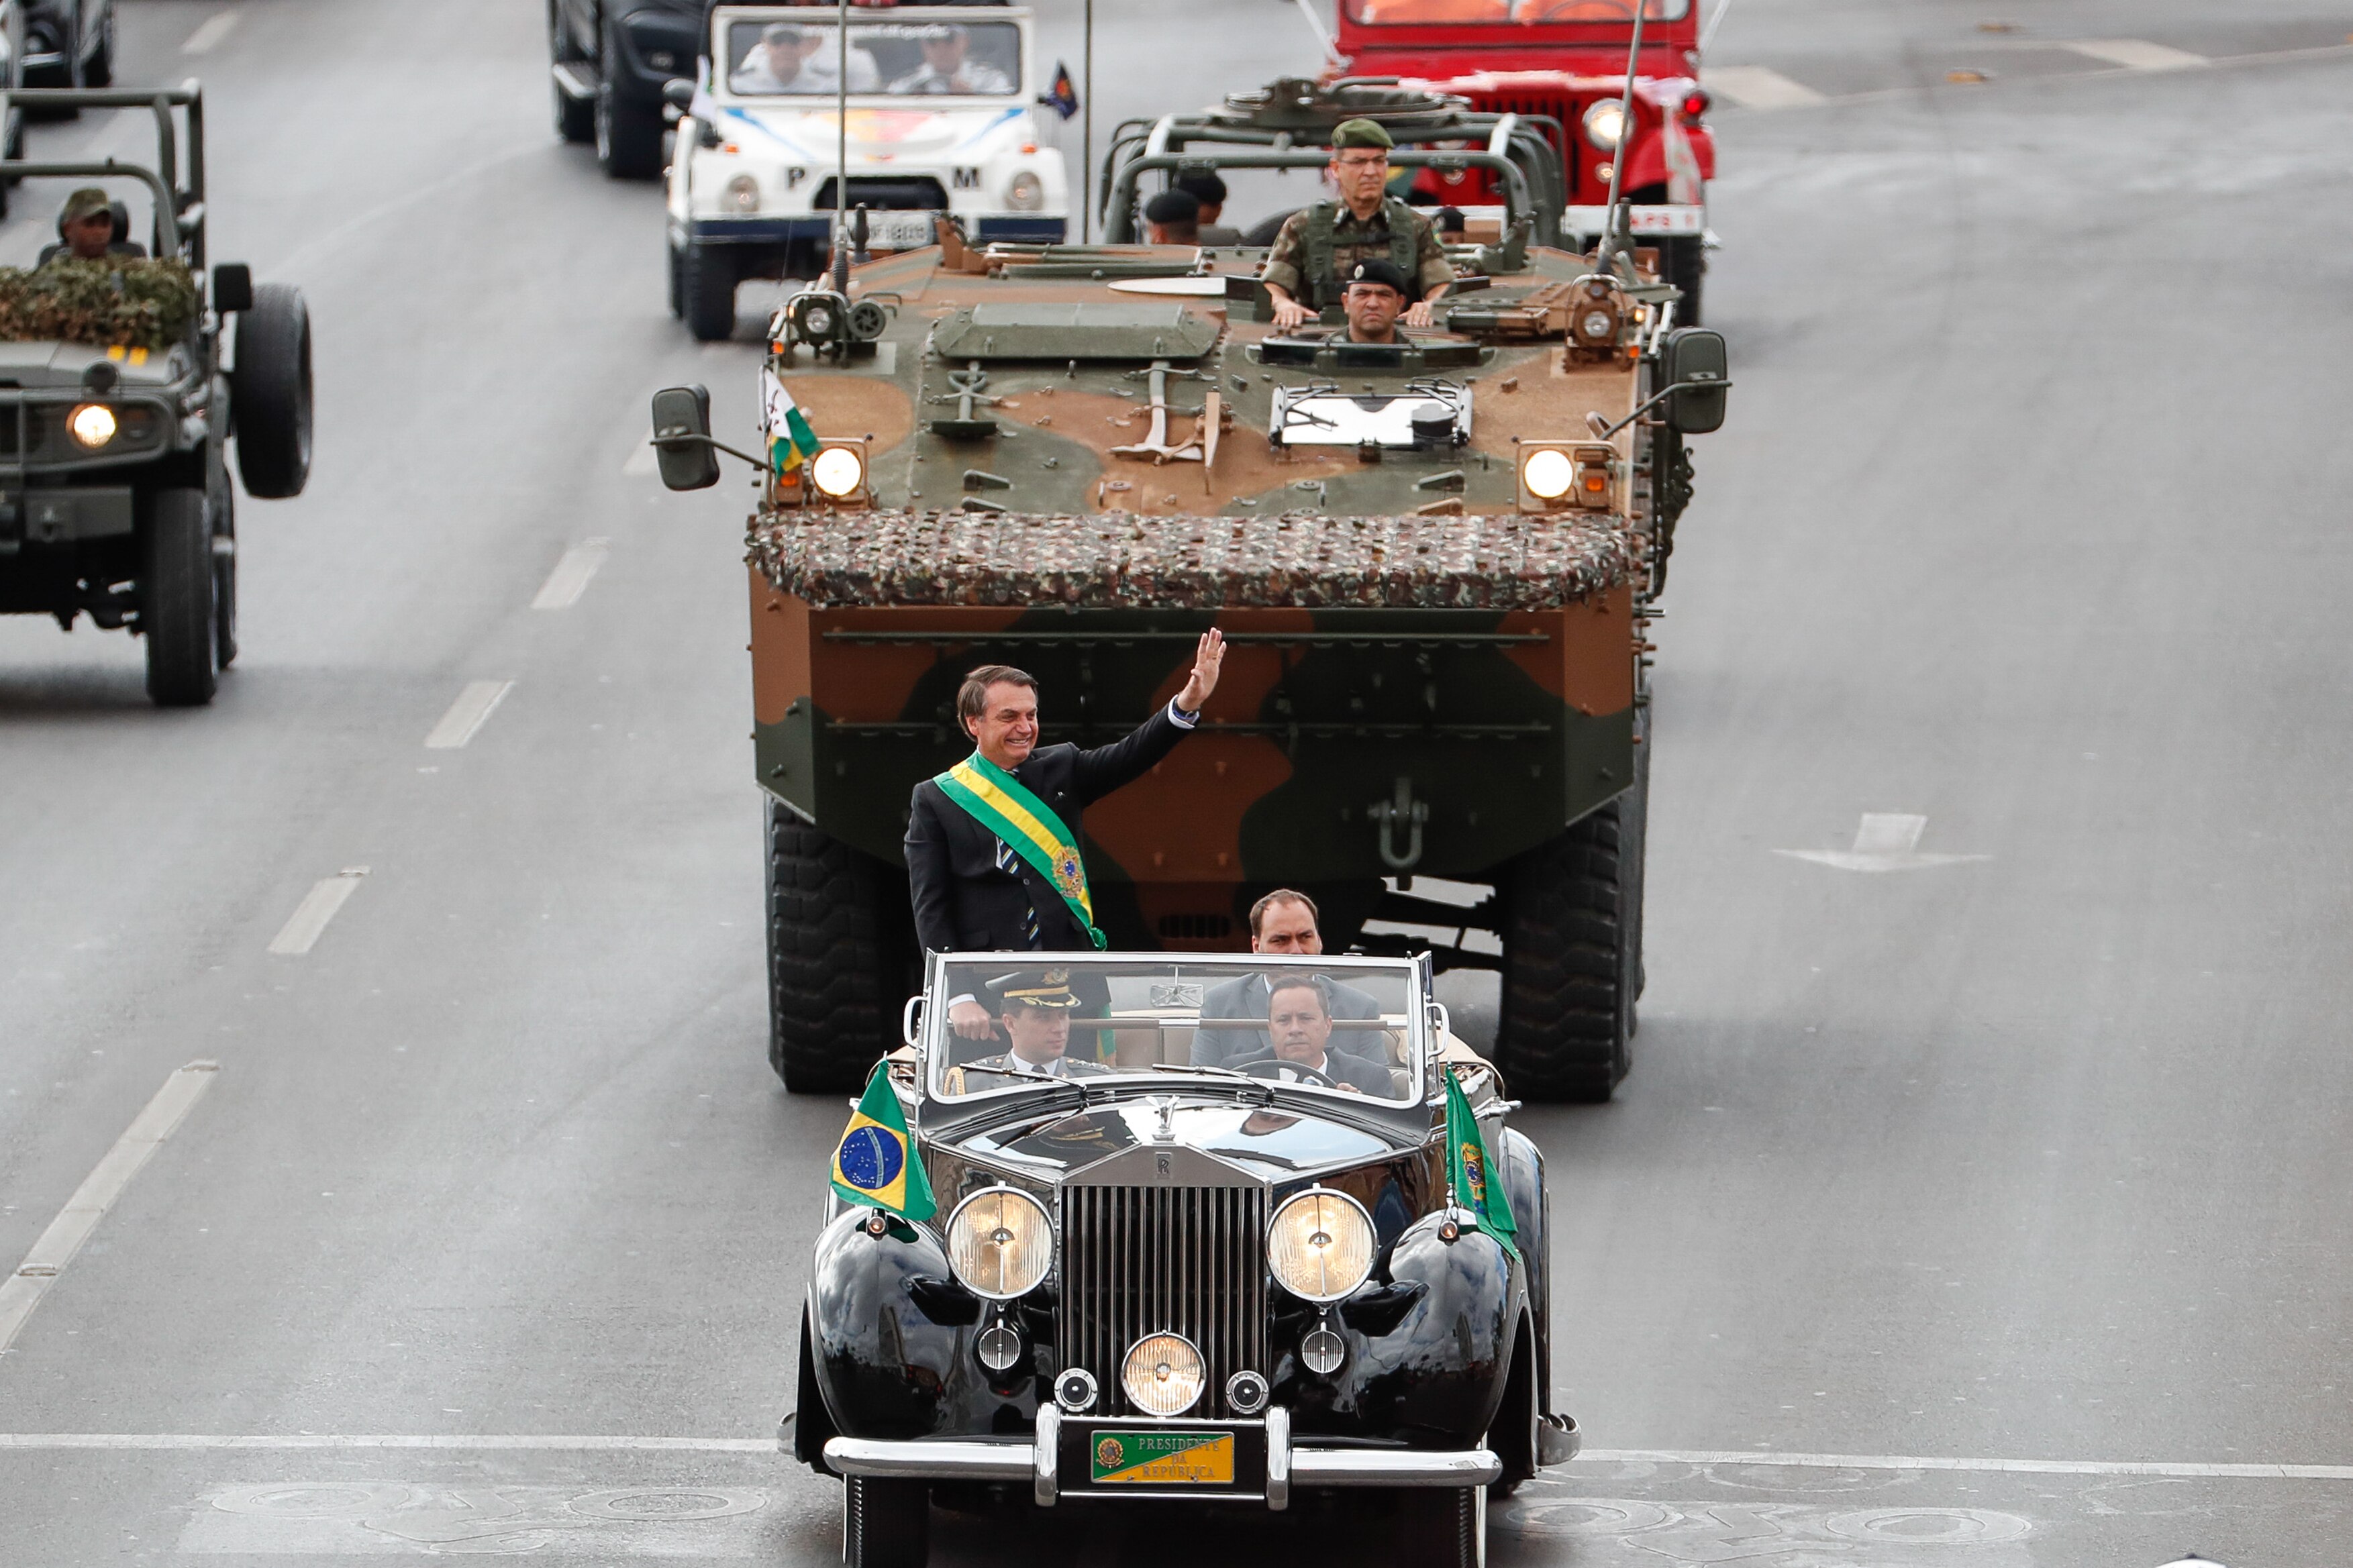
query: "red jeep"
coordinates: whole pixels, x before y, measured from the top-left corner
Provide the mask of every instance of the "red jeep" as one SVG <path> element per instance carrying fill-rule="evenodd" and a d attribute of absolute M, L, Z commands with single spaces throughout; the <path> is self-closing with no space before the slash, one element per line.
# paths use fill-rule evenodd
<path fill-rule="evenodd" d="M 1683 325 L 1697 322 L 1704 260 L 1706 183 L 1715 171 L 1713 135 L 1702 121 L 1710 100 L 1698 82 L 1698 19 L 1695 0 L 1647 0 L 1630 134 L 1619 121 L 1633 21 L 1632 0 L 1339 0 L 1337 47 L 1350 77 L 1397 77 L 1413 86 L 1467 98 L 1476 109 L 1548 118 L 1568 177 L 1571 203 L 1561 227 L 1591 242 L 1601 231 L 1614 160 L 1624 151 L 1620 198 L 1632 202 L 1632 232 L 1660 250 L 1662 272 L 1685 293 L 1675 313 Z M 1496 204 L 1481 171 L 1445 173 L 1432 169 L 1416 176 L 1416 199 L 1458 207 Z"/>

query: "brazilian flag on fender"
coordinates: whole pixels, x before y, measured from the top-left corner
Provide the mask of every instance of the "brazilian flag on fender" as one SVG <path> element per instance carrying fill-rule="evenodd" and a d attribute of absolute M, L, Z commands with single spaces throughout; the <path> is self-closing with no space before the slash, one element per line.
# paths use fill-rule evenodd
<path fill-rule="evenodd" d="M 1489 1233 L 1515 1261 L 1521 1258 L 1516 1244 L 1516 1226 L 1503 1183 L 1487 1149 L 1480 1126 L 1461 1088 L 1452 1066 L 1445 1068 L 1448 1177 L 1454 1203 L 1474 1227 Z"/>
<path fill-rule="evenodd" d="M 878 1207 L 913 1221 L 929 1220 L 938 1208 L 918 1152 L 913 1144 L 884 1063 L 878 1063 L 835 1152 L 832 1163 L 832 1189 L 848 1202 Z"/>

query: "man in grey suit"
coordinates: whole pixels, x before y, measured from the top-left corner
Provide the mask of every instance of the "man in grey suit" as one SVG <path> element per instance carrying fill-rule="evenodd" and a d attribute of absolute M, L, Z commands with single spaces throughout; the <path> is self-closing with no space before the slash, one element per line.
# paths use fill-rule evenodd
<path fill-rule="evenodd" d="M 1323 952 L 1315 905 L 1304 893 L 1280 888 L 1259 900 L 1250 912 L 1252 952 L 1318 955 Z M 1238 1058 L 1265 1056 L 1272 1047 L 1263 1028 L 1203 1028 L 1195 1033 L 1189 1061 L 1196 1066 L 1233 1067 Z M 1205 993 L 1200 1016 L 1216 1019 L 1261 1019 L 1268 1016 L 1270 997 L 1266 974 L 1255 973 L 1223 983 Z M 1331 1017 L 1340 1020 L 1365 1020 L 1379 1017 L 1380 1008 L 1361 990 L 1336 983 L 1330 985 Z"/>

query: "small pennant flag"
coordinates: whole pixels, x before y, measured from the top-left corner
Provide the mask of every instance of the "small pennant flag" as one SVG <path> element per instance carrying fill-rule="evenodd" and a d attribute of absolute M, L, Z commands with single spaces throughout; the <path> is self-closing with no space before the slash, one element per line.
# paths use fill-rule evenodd
<path fill-rule="evenodd" d="M 808 421 L 775 370 L 762 367 L 762 426 L 768 438 L 768 455 L 772 471 L 780 475 L 792 472 L 815 456 L 819 446 Z"/>
<path fill-rule="evenodd" d="M 1065 121 L 1079 112 L 1080 101 L 1075 84 L 1065 64 L 1058 62 L 1054 78 L 1049 91 L 1041 97 L 1040 103 L 1054 109 Z"/>
<path fill-rule="evenodd" d="M 832 1189 L 848 1202 L 873 1206 L 917 1222 L 934 1217 L 937 1206 L 919 1154 L 913 1145 L 885 1067 L 879 1062 L 835 1152 L 832 1166 Z"/>
<path fill-rule="evenodd" d="M 1515 1260 L 1520 1256 L 1516 1244 L 1516 1225 L 1498 1173 L 1494 1170 L 1478 1122 L 1463 1093 L 1451 1066 L 1445 1070 L 1449 1181 L 1455 1204 L 1475 1227 L 1488 1232 Z"/>

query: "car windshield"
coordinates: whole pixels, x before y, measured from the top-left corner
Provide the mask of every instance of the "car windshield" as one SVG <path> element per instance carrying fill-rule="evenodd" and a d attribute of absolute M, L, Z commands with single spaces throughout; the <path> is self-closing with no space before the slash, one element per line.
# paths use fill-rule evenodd
<path fill-rule="evenodd" d="M 1408 960 L 998 954 L 947 960 L 938 971 L 924 1026 L 933 1096 L 950 1099 L 1053 1082 L 1146 1076 L 1170 1080 L 1278 1083 L 1401 1104 L 1419 1100 L 1426 1031 L 1415 1024 L 1416 971 Z"/>
<path fill-rule="evenodd" d="M 1018 26 L 1011 22 L 907 23 L 852 21 L 848 57 L 848 91 L 856 94 L 1008 97 L 1019 94 L 1021 83 L 1021 39 Z M 734 20 L 728 28 L 728 89 L 740 96 L 835 96 L 841 86 L 840 39 L 833 21 Z"/>
<path fill-rule="evenodd" d="M 1632 23 L 1633 0 L 1347 0 L 1349 20 L 1359 25 L 1431 26 L 1499 25 L 1532 28 L 1562 24 Z M 1688 15 L 1691 0 L 1648 0 L 1645 16 L 1651 21 L 1680 21 Z"/>

